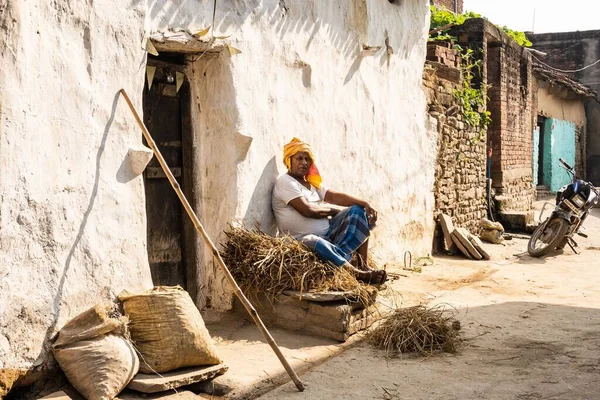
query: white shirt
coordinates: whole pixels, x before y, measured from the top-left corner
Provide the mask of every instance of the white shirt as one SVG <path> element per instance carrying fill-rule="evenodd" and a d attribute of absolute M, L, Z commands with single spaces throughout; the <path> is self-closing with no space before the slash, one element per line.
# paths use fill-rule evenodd
<path fill-rule="evenodd" d="M 279 229 L 284 233 L 288 233 L 298 239 L 306 235 L 312 234 L 323 236 L 326 234 L 329 228 L 329 219 L 325 218 L 315 219 L 302 216 L 298 211 L 288 204 L 292 200 L 303 196 L 309 203 L 318 203 L 324 200 L 328 188 L 323 185 L 318 189 L 312 186 L 308 189 L 295 179 L 286 173 L 278 178 L 275 184 L 272 197 L 272 206 Z"/>

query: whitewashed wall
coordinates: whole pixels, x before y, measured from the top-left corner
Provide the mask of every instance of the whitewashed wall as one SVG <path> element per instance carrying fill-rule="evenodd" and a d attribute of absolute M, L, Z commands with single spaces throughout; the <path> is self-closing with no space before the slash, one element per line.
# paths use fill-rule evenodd
<path fill-rule="evenodd" d="M 145 210 L 142 180 L 133 177 L 125 161 L 129 147 L 140 146 L 141 134 L 122 98 L 117 100 L 116 92 L 124 86 L 140 106 L 146 54 L 140 44 L 144 29 L 145 6 L 115 7 L 115 2 L 107 0 L 72 1 L 12 0 L 0 4 L 0 369 L 26 369 L 36 365 L 42 368 L 49 357 L 44 343 L 71 317 L 101 301 L 111 301 L 124 287 L 134 291 L 151 285 L 145 245 Z"/>
<path fill-rule="evenodd" d="M 71 317 L 98 302 L 113 299 L 121 289 L 137 290 L 151 285 L 145 245 L 146 234 L 143 183 L 141 177 L 134 177 L 127 165 L 127 150 L 140 145 L 140 133 L 122 99 L 115 97 L 121 87 L 126 88 L 140 110 L 146 55 L 141 42 L 145 34 L 170 28 L 197 31 L 212 23 L 212 1 L 203 1 L 13 0 L 0 3 L 0 278 L 0 369 L 41 367 L 48 358 L 47 339 Z M 397 5 L 384 0 L 303 1 L 299 0 L 221 0 L 216 3 L 215 34 L 232 36 L 226 40 L 243 53 L 199 60 L 189 67 L 194 102 L 193 125 L 198 144 L 197 211 L 217 242 L 228 221 L 260 222 L 263 228 L 271 231 L 270 188 L 277 175 L 284 172 L 281 156 L 282 146 L 295 135 L 313 145 L 326 185 L 368 199 L 381 215 L 372 243 L 378 262 L 399 262 L 406 249 L 419 256 L 429 251 L 432 237 L 433 184 L 436 136 L 425 128 L 425 100 L 421 87 L 428 19 L 428 0 L 403 0 Z M 228 287 L 207 257 L 200 257 L 198 280 L 205 293 L 197 301 L 202 306 L 210 296 L 213 308 L 228 309 L 232 301 Z M 383 46 L 375 55 L 360 58 L 361 45 Z"/>
<path fill-rule="evenodd" d="M 285 171 L 282 161 L 282 146 L 295 136 L 312 144 L 326 185 L 364 198 L 380 211 L 380 220 L 372 241 L 375 257 L 381 264 L 400 262 L 406 249 L 419 256 L 430 252 L 433 224 L 433 185 L 436 139 L 425 127 L 425 100 L 421 85 L 429 17 L 427 0 L 404 0 L 392 5 L 387 0 L 335 1 L 266 0 L 262 1 L 217 1 L 214 36 L 232 35 L 225 41 L 243 52 L 232 56 L 224 51 L 218 58 L 199 59 L 189 69 L 196 104 L 192 106 L 195 132 L 199 144 L 198 203 L 196 207 L 209 232 L 219 241 L 223 240 L 222 231 L 233 218 L 252 226 L 258 221 L 262 229 L 273 233 L 273 218 L 270 208 L 271 187 L 277 176 Z M 212 7 L 182 0 L 167 7 L 154 2 L 148 23 L 151 32 L 180 27 L 196 33 L 212 24 Z M 208 301 L 215 308 L 230 308 L 231 297 L 228 287 L 207 254 L 200 258 L 198 274 L 199 286 L 205 288 L 197 302 L 202 306 Z M 381 46 L 373 56 L 360 57 L 362 46 Z M 180 10 L 180 18 L 168 18 L 172 9 Z"/>

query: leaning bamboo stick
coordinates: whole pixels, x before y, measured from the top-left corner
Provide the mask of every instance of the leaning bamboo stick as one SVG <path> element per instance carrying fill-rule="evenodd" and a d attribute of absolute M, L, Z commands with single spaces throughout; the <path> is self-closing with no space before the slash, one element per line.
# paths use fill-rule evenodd
<path fill-rule="evenodd" d="M 186 198 L 151 136 L 137 112 L 125 90 L 121 89 L 120 91 L 128 104 L 146 140 L 153 151 L 163 170 L 198 232 L 199 232 L 211 249 L 213 256 L 217 259 L 218 263 L 229 282 L 232 286 L 235 294 L 242 303 L 256 324 L 263 336 L 271 347 L 291 378 L 295 384 L 299 391 L 304 391 L 304 386 L 293 369 L 287 361 L 273 338 L 260 318 L 257 312 L 241 290 L 234 278 L 221 257 L 217 249 L 205 230 Z"/>

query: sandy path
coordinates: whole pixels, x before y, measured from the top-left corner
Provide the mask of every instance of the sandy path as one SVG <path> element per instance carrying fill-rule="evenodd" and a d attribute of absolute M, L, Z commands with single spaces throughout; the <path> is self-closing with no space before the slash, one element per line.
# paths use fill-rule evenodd
<path fill-rule="evenodd" d="M 459 354 L 426 358 L 386 359 L 385 354 L 362 344 L 319 366 L 302 376 L 308 390 L 299 394 L 291 384 L 287 384 L 265 395 L 261 399 L 567 399 L 594 399 L 600 397 L 600 235 L 600 210 L 596 209 L 586 223 L 588 239 L 578 238 L 581 254 L 577 255 L 570 250 L 542 259 L 534 259 L 524 254 L 527 240 L 515 238 L 504 246 L 488 246 L 493 258 L 488 263 L 448 257 L 436 258 L 434 266 L 424 267 L 421 274 L 398 271 L 410 276 L 393 282 L 394 289 L 402 293 L 402 306 L 423 302 L 430 304 L 447 303 L 458 308 L 464 337 L 468 339 Z"/>

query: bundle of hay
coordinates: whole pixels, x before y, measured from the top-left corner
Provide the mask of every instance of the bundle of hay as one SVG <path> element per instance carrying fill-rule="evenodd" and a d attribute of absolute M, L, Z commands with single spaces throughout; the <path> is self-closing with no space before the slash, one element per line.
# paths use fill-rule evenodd
<path fill-rule="evenodd" d="M 454 310 L 439 306 L 428 308 L 421 305 L 412 307 L 398 309 L 383 320 L 383 322 L 369 334 L 369 340 L 375 347 L 386 350 L 388 356 L 406 353 L 418 353 L 422 355 L 431 355 L 440 351 L 454 353 L 461 341 L 460 334 L 460 322 L 454 319 Z"/>
<path fill-rule="evenodd" d="M 294 290 L 302 292 L 313 292 L 336 291 L 352 292 L 367 304 L 369 295 L 365 286 L 358 281 L 351 272 L 343 268 L 339 268 L 318 259 L 316 255 L 299 242 L 289 236 L 279 237 L 273 237 L 258 231 L 252 231 L 241 228 L 230 227 L 225 233 L 228 241 L 223 245 L 221 255 L 242 290 L 250 296 L 255 296 L 259 294 L 266 294 L 270 297 L 274 297 L 288 290 Z"/>

